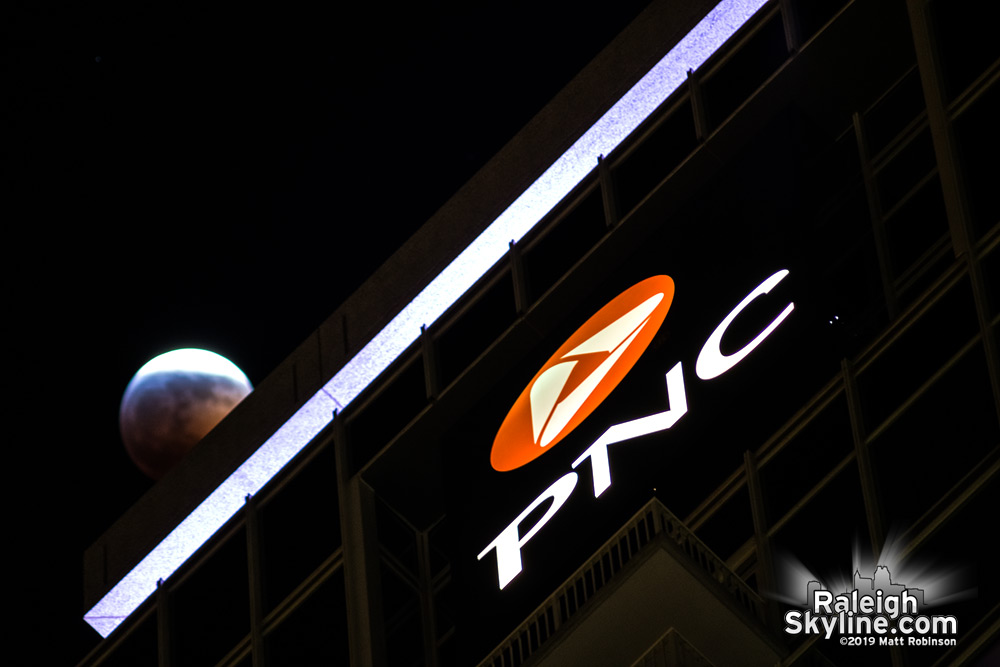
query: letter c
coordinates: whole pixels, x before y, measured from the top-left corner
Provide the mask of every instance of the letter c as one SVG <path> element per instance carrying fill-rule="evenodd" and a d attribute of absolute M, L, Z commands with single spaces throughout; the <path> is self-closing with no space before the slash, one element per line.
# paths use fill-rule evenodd
<path fill-rule="evenodd" d="M 779 315 L 749 343 L 740 350 L 731 355 L 723 355 L 720 348 L 721 341 L 728 328 L 739 314 L 756 298 L 767 293 L 789 274 L 789 270 L 781 270 L 768 278 L 743 299 L 716 328 L 706 341 L 698 357 L 696 364 L 696 373 L 701 380 L 708 380 L 720 376 L 741 361 L 781 324 L 794 308 L 794 303 L 789 303 Z"/>

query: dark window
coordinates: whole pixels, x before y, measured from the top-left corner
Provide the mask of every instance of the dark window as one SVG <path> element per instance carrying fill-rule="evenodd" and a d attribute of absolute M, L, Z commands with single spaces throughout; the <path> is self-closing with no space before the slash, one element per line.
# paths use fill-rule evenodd
<path fill-rule="evenodd" d="M 976 345 L 969 353 L 913 404 L 873 443 L 873 455 L 878 471 L 884 509 L 894 528 L 904 528 L 926 511 L 994 447 L 1000 438 L 986 367 L 986 361 L 981 345 Z"/>
<path fill-rule="evenodd" d="M 805 42 L 814 35 L 846 4 L 846 0 L 793 0 L 793 7 L 798 20 L 801 39 Z"/>
<path fill-rule="evenodd" d="M 883 212 L 889 211 L 906 195 L 918 185 L 935 167 L 935 156 L 929 129 L 925 128 L 906 145 L 900 148 L 898 153 L 893 156 L 888 163 L 881 167 L 876 176 Z"/>
<path fill-rule="evenodd" d="M 842 471 L 774 535 L 773 542 L 778 552 L 793 555 L 818 579 L 826 578 L 831 573 L 841 573 L 851 567 L 850 556 L 852 547 L 859 543 L 865 548 L 870 546 L 864 505 L 857 465 L 849 465 Z"/>
<path fill-rule="evenodd" d="M 948 223 L 939 178 L 935 175 L 924 182 L 918 190 L 895 210 L 885 222 L 889 248 L 891 265 L 894 269 L 894 277 L 898 278 L 903 274 L 940 240 L 948 234 Z"/>
<path fill-rule="evenodd" d="M 176 640 L 175 644 L 177 663 L 185 665 L 214 665 L 250 632 L 249 587 L 245 528 L 236 531 L 200 564 L 173 592 L 173 614 Z"/>
<path fill-rule="evenodd" d="M 866 426 L 869 432 L 875 429 L 974 335 L 977 328 L 976 314 L 967 282 L 961 281 L 953 287 L 866 369 L 858 375 L 858 383 L 861 393 Z"/>
<path fill-rule="evenodd" d="M 681 163 L 697 146 L 693 115 L 690 102 L 686 100 L 675 109 L 629 154 L 614 168 L 614 173 L 619 209 L 623 215 L 630 211 Z"/>
<path fill-rule="evenodd" d="M 516 320 L 514 292 L 510 271 L 505 271 L 491 286 L 473 297 L 470 306 L 453 322 L 445 329 L 436 335 L 435 342 L 441 382 L 444 387 L 450 384 Z"/>
<path fill-rule="evenodd" d="M 991 87 L 972 103 L 955 121 L 955 131 L 966 191 L 970 203 L 971 215 L 976 238 L 981 238 L 1000 221 L 1000 200 L 996 193 L 996 187 L 1000 180 L 1000 162 L 996 154 L 1000 133 L 997 128 L 997 119 L 1000 115 L 1000 84 L 995 80 Z"/>
<path fill-rule="evenodd" d="M 300 603 L 282 623 L 265 637 L 265 646 L 272 665 L 295 665 L 305 667 L 336 665 L 348 665 L 349 658 L 343 571 L 337 571 L 304 601 Z"/>
<path fill-rule="evenodd" d="M 382 550 L 391 555 L 399 566 L 403 566 L 411 577 L 415 578 L 419 577 L 419 567 L 415 534 L 413 529 L 392 509 L 380 498 L 376 498 L 376 508 L 378 541 Z"/>
<path fill-rule="evenodd" d="M 100 663 L 102 667 L 133 667 L 137 665 L 156 665 L 158 661 L 158 638 L 157 613 L 152 613 L 129 630 L 128 634 L 113 651 L 108 659 Z"/>
<path fill-rule="evenodd" d="M 785 32 L 781 15 L 777 13 L 763 25 L 707 79 L 704 86 L 705 100 L 712 127 L 716 127 L 754 93 L 758 87 L 784 63 L 788 55 Z"/>
<path fill-rule="evenodd" d="M 261 543 L 265 605 L 265 612 L 269 612 L 310 575 L 340 546 L 341 540 L 333 445 L 329 444 L 304 466 L 271 498 L 260 508 Z"/>
<path fill-rule="evenodd" d="M 383 562 L 381 569 L 382 603 L 384 616 L 388 665 L 392 667 L 413 667 L 423 664 L 423 636 L 418 593 L 398 573 Z"/>
<path fill-rule="evenodd" d="M 746 542 L 754 538 L 753 520 L 747 488 L 745 484 L 713 514 L 698 530 L 696 534 L 716 555 L 725 560 L 738 550 Z"/>
<path fill-rule="evenodd" d="M 529 249 L 524 256 L 530 292 L 533 298 L 537 299 L 556 283 L 572 266 L 604 236 L 607 230 L 601 188 L 595 187 L 578 203 L 562 217 L 555 219 L 554 223 L 546 227 L 537 241 L 529 241 Z"/>
<path fill-rule="evenodd" d="M 349 419 L 350 448 L 353 458 L 351 462 L 352 472 L 356 471 L 406 426 L 427 404 L 426 387 L 422 357 L 418 355 L 409 359 L 395 377 L 387 383 L 376 383 L 383 388 L 375 398 Z"/>
<path fill-rule="evenodd" d="M 996 37 L 995 23 L 985 18 L 982 11 L 982 5 L 974 0 L 934 0 L 929 5 L 928 16 L 940 50 L 947 94 L 950 100 L 959 95 L 994 62 L 1000 57 L 1000 41 Z"/>
<path fill-rule="evenodd" d="M 767 509 L 769 522 L 773 524 L 778 521 L 854 449 L 846 400 L 841 394 L 814 417 L 772 458 L 759 468 L 759 472 Z"/>
<path fill-rule="evenodd" d="M 924 111 L 924 98 L 918 71 L 915 66 L 906 73 L 874 106 L 865 113 L 864 122 L 866 138 L 870 155 L 876 156 L 887 146 L 915 119 Z"/>

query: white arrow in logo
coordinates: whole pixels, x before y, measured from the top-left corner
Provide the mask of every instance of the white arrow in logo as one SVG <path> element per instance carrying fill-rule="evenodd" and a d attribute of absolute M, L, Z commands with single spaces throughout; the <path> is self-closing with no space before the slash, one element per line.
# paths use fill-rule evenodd
<path fill-rule="evenodd" d="M 553 366 L 540 375 L 530 389 L 530 401 L 533 436 L 536 443 L 541 447 L 546 447 L 560 432 L 573 417 L 649 321 L 651 314 L 664 297 L 662 292 L 646 300 L 564 355 L 561 362 Z M 560 399 L 574 369 L 582 357 L 596 354 L 608 356 L 566 395 Z"/>

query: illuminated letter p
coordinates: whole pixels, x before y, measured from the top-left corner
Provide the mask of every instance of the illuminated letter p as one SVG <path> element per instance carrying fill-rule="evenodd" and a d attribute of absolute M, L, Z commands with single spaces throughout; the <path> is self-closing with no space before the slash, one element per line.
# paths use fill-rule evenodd
<path fill-rule="evenodd" d="M 537 498 L 477 556 L 477 560 L 482 560 L 485 555 L 495 548 L 497 553 L 499 588 L 503 589 L 522 570 L 521 547 L 531 539 L 543 525 L 547 523 L 565 502 L 576 486 L 578 478 L 576 473 L 570 472 L 555 482 Z M 553 502 L 540 519 L 528 531 L 523 537 L 519 537 L 518 525 L 546 500 L 551 498 Z"/>

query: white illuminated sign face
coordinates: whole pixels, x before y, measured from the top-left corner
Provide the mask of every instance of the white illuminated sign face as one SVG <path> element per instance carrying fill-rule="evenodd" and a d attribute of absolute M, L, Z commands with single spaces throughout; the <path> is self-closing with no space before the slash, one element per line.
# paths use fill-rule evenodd
<path fill-rule="evenodd" d="M 688 407 L 682 363 L 678 362 L 666 375 L 669 410 L 611 426 L 572 463 L 573 469 L 590 459 L 595 498 L 600 497 L 612 484 L 608 446 L 672 428 L 688 411 Z M 499 589 L 505 588 L 522 570 L 521 549 L 555 514 L 565 503 L 576 486 L 578 474 L 570 472 L 555 482 L 537 498 L 487 546 L 479 554 L 476 560 L 481 560 L 492 551 L 496 552 Z M 753 300 L 769 292 L 789 274 L 788 270 L 782 270 L 769 277 L 746 296 L 723 320 L 708 338 L 698 357 L 696 372 L 701 379 L 705 380 L 717 377 L 736 365 L 763 342 L 787 317 L 794 309 L 794 303 L 787 304 L 779 315 L 758 335 L 741 349 L 730 356 L 722 355 L 719 348 L 721 339 L 738 316 Z M 520 537 L 520 525 L 533 511 L 549 498 L 553 501 L 544 514 Z M 604 336 L 606 329 L 593 338 Z"/>
<path fill-rule="evenodd" d="M 530 397 L 532 428 L 535 442 L 541 447 L 546 447 L 580 410 L 587 400 L 648 323 L 650 314 L 663 298 L 663 294 L 656 294 L 595 335 L 563 356 L 561 362 L 547 370 L 531 388 Z M 583 358 L 599 354 L 603 360 L 572 391 L 564 392 L 573 371 Z"/>
<path fill-rule="evenodd" d="M 722 337 L 732 322 L 753 300 L 767 293 L 789 274 L 784 270 L 773 275 L 744 298 L 712 333 L 706 342 L 696 362 L 696 372 L 699 378 L 706 380 L 717 377 L 736 365 L 764 340 L 793 310 L 793 304 L 789 304 L 773 321 L 750 342 L 739 351 L 731 355 L 722 355 L 720 348 Z"/>
<path fill-rule="evenodd" d="M 83 616 L 85 620 L 105 638 L 155 591 L 158 580 L 167 578 L 244 505 L 245 495 L 255 494 L 330 422 L 334 412 L 347 406 L 418 338 L 422 326 L 432 324 L 506 254 L 511 240 L 520 240 L 595 167 L 599 156 L 609 154 L 686 80 L 688 71 L 697 69 L 765 4 L 766 0 L 723 0 L 680 41 L 561 156 L 367 344 L 249 458 Z"/>

